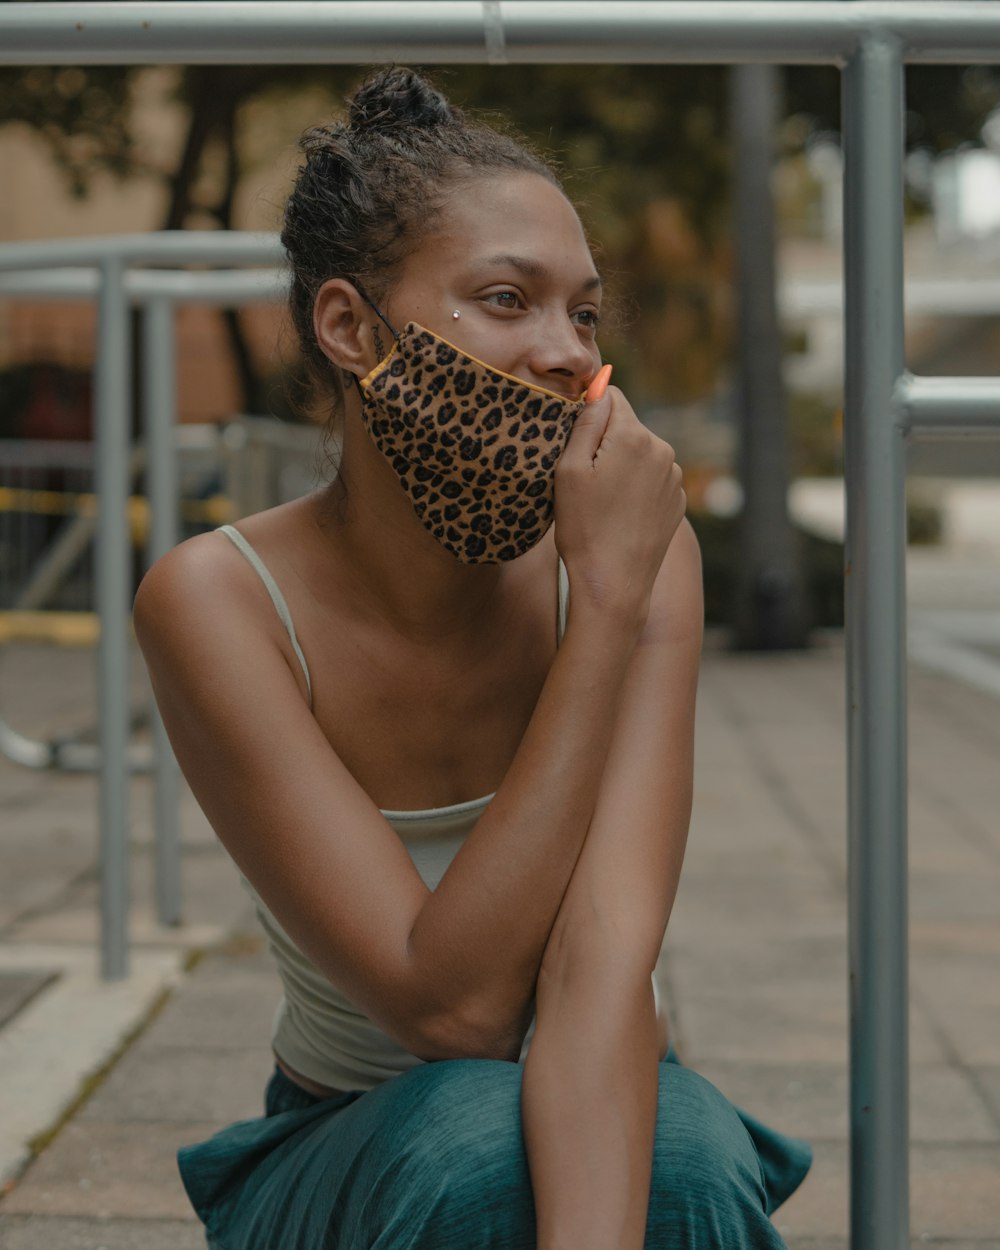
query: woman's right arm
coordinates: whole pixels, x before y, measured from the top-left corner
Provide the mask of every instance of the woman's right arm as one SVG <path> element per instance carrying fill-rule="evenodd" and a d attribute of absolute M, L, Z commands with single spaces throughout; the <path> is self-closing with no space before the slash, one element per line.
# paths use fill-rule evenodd
<path fill-rule="evenodd" d="M 628 664 L 645 617 L 655 569 L 684 509 L 672 455 L 652 464 L 625 412 L 613 413 L 608 399 L 584 411 L 559 467 L 557 533 L 573 587 L 571 621 L 504 783 L 434 891 L 427 891 L 401 841 L 336 755 L 307 708 L 277 622 L 262 631 L 259 590 L 214 544 L 195 541 L 173 551 L 146 576 L 136 601 L 136 627 L 165 723 L 183 771 L 221 841 L 293 940 L 333 983 L 402 1045 L 423 1058 L 516 1057 L 531 1010 L 537 973 L 552 925 L 587 834 Z M 609 510 L 615 513 L 614 541 L 608 538 Z M 642 567 L 652 568 L 645 590 Z"/>

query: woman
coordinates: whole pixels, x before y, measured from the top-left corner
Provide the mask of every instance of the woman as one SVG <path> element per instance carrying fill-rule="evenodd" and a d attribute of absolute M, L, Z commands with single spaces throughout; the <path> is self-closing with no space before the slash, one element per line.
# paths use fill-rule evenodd
<path fill-rule="evenodd" d="M 515 140 L 468 122 L 415 73 L 394 68 L 372 77 L 352 99 L 349 122 L 311 131 L 282 234 L 293 266 L 292 313 L 306 356 L 343 423 L 338 477 L 318 492 L 183 544 L 156 565 L 141 585 L 134 619 L 164 718 L 188 782 L 254 895 L 284 982 L 265 1115 L 181 1152 L 181 1172 L 213 1246 L 234 1250 L 346 1247 L 570 1247 L 780 1247 L 767 1213 L 802 1180 L 808 1151 L 741 1116 L 710 1084 L 666 1057 L 668 1037 L 651 979 L 678 881 L 690 813 L 695 692 L 702 624 L 700 562 L 672 449 L 642 428 L 621 392 L 597 383 L 600 281 L 578 219 L 549 168 Z"/>

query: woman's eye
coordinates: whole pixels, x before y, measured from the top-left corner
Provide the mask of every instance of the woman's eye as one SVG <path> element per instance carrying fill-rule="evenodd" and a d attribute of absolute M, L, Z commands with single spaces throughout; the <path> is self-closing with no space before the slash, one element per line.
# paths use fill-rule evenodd
<path fill-rule="evenodd" d="M 495 306 L 508 310 L 516 310 L 520 305 L 520 298 L 516 291 L 502 291 L 494 292 L 484 297 L 486 302 L 491 303 Z"/>
<path fill-rule="evenodd" d="M 581 309 L 572 314 L 578 325 L 595 333 L 600 321 L 600 314 L 594 309 Z"/>

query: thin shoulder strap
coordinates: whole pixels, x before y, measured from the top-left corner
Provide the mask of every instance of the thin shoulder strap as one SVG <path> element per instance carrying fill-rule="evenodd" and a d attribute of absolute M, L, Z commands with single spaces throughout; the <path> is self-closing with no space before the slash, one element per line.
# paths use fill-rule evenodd
<path fill-rule="evenodd" d="M 287 632 L 293 648 L 303 670 L 309 694 L 310 708 L 312 705 L 312 691 L 310 675 L 304 654 L 298 641 L 288 606 L 275 580 L 257 553 L 245 537 L 231 525 L 224 525 L 219 528 L 234 544 L 254 569 L 262 581 Z"/>
<path fill-rule="evenodd" d="M 569 585 L 568 573 L 561 557 L 558 562 L 558 597 L 557 642 L 561 641 L 566 628 L 568 609 Z"/>

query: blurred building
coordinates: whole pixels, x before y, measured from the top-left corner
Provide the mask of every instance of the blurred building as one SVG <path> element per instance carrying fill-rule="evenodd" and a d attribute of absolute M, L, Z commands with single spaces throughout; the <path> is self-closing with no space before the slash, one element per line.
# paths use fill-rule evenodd
<path fill-rule="evenodd" d="M 145 170 L 123 181 L 103 173 L 94 176 L 88 196 L 75 198 L 46 145 L 30 128 L 17 124 L 0 125 L 0 166 L 7 174 L 0 202 L 0 240 L 17 241 L 154 231 L 162 227 L 169 199 L 168 172 L 175 167 L 184 134 L 185 112 L 173 98 L 174 68 L 157 66 L 140 74 L 135 92 L 135 118 Z M 54 370 L 89 371 L 93 356 L 95 309 L 90 301 L 41 301 L 0 299 L 0 372 L 21 366 L 41 366 L 30 371 L 26 435 L 57 436 L 80 437 L 81 408 L 67 399 L 65 378 L 59 377 L 60 395 L 53 395 Z M 239 409 L 239 386 L 222 319 L 214 309 L 192 306 L 177 310 L 179 410 L 182 422 L 220 421 Z M 243 178 L 236 213 L 239 229 L 274 229 L 287 181 L 287 171 L 271 167 Z M 282 312 L 274 307 L 247 307 L 240 316 L 251 350 L 266 374 L 290 353 Z"/>

